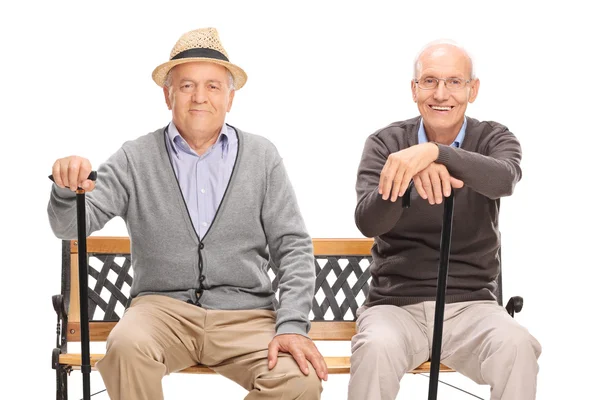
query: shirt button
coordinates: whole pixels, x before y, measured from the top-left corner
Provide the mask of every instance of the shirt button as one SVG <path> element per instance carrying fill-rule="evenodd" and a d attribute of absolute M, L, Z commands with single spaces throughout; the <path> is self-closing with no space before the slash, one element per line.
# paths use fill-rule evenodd
<path fill-rule="evenodd" d="M 202 226 L 206 227 L 207 226 L 207 222 L 203 222 L 202 225 Z"/>
<path fill-rule="evenodd" d="M 202 192 L 200 193 L 204 193 L 203 194 L 207 191 L 204 189 L 199 190 Z"/>

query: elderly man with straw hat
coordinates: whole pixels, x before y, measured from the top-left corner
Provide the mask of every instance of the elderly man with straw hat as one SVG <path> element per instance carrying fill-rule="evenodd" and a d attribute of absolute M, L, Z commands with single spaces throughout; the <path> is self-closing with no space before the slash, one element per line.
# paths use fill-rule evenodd
<path fill-rule="evenodd" d="M 166 104 L 172 112 L 172 121 L 165 127 L 126 143 L 99 168 L 97 182 L 86 180 L 93 167 L 87 159 L 75 156 L 58 159 L 53 166 L 54 182 L 48 207 L 50 224 L 56 236 L 63 239 L 76 238 L 74 189 L 79 186 L 88 191 L 87 202 L 88 234 L 101 228 L 116 215 L 125 220 L 130 235 L 134 278 L 131 290 L 132 302 L 108 338 L 106 356 L 96 364 L 112 399 L 163 399 L 161 377 L 196 364 L 204 364 L 250 391 L 246 399 L 318 399 L 322 390 L 321 379 L 327 379 L 327 368 L 322 356 L 307 335 L 310 326 L 309 315 L 314 289 L 313 249 L 282 161 L 274 145 L 264 138 L 224 123 L 236 91 L 243 87 L 247 79 L 246 72 L 230 62 L 214 27 L 186 32 L 174 46 L 169 61 L 156 68 L 152 75 L 154 81 L 163 88 Z M 276 300 L 267 271 L 270 261 L 279 269 L 280 298 Z"/>

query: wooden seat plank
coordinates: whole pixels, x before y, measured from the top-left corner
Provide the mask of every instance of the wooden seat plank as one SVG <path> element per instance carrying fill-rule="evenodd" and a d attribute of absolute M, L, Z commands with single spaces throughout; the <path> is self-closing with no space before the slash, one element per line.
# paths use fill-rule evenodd
<path fill-rule="evenodd" d="M 327 365 L 329 374 L 348 374 L 350 371 L 350 357 L 324 357 Z M 81 365 L 81 354 L 77 353 L 68 353 L 59 355 L 59 362 L 63 365 L 68 365 L 75 369 L 79 369 Z M 214 374 L 215 372 L 208 367 L 201 365 L 196 365 L 177 372 L 183 373 L 198 374 Z M 409 373 L 428 373 L 430 369 L 430 362 L 426 362 Z M 95 369 L 96 363 L 105 355 L 101 354 L 90 354 L 90 365 Z M 442 364 L 440 367 L 440 372 L 452 372 L 453 370 Z"/>

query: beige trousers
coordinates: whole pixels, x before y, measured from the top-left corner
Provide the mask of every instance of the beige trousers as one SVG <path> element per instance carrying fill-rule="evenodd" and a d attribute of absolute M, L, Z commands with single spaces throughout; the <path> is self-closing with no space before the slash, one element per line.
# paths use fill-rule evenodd
<path fill-rule="evenodd" d="M 541 352 L 541 345 L 525 328 L 520 325 L 495 301 L 475 301 L 446 304 L 444 315 L 441 362 L 477 382 L 491 386 L 491 400 L 535 400 L 538 368 L 537 360 Z M 351 372 L 348 400 L 386 400 L 396 399 L 403 375 L 429 359 L 431 355 L 435 302 L 425 302 L 403 307 L 384 305 L 360 309 L 357 324 L 357 333 L 352 340 Z"/>
<path fill-rule="evenodd" d="M 309 362 L 310 373 L 307 377 L 301 372 L 293 358 L 288 354 L 280 353 L 276 366 L 270 371 L 267 366 L 267 348 L 275 333 L 275 312 L 266 310 L 251 310 L 235 311 L 209 310 L 164 296 L 150 295 L 136 298 L 108 337 L 106 356 L 96 364 L 112 400 L 156 400 L 163 399 L 161 380 L 167 374 L 198 364 L 206 365 L 218 373 L 236 382 L 249 391 L 246 400 L 261 399 L 319 399 L 322 388 L 320 380 Z M 195 399 L 203 399 L 201 392 L 192 394 Z"/>

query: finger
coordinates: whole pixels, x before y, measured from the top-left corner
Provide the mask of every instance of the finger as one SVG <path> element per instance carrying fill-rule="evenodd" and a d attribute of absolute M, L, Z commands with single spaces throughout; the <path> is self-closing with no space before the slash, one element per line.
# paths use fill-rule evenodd
<path fill-rule="evenodd" d="M 391 190 L 390 200 L 394 202 L 396 201 L 399 195 L 401 188 L 402 181 L 403 177 L 403 175 L 398 176 L 398 174 L 393 180 L 393 186 Z M 398 173 L 402 173 L 399 170 Z"/>
<path fill-rule="evenodd" d="M 304 353 L 296 348 L 289 353 L 293 356 L 300 369 L 305 375 L 309 375 L 309 370 L 307 361 L 305 356 Z"/>
<path fill-rule="evenodd" d="M 448 170 L 444 170 L 440 172 L 440 176 L 441 180 L 442 190 L 444 197 L 449 197 L 451 192 L 450 174 L 446 171 Z"/>
<path fill-rule="evenodd" d="M 269 370 L 275 367 L 277 361 L 279 350 L 279 344 L 277 340 L 273 339 L 270 343 L 268 347 L 268 368 Z"/>
<path fill-rule="evenodd" d="M 81 188 L 85 190 L 83 191 L 89 192 L 95 189 L 95 182 L 91 180 L 87 180 L 87 179 L 81 184 Z"/>
<path fill-rule="evenodd" d="M 64 188 L 64 186 L 62 178 L 60 171 L 61 171 L 60 166 L 60 160 L 57 160 L 53 165 L 52 170 L 52 174 L 54 181 L 54 183 L 58 185 L 59 187 Z"/>
<path fill-rule="evenodd" d="M 68 169 L 69 161 L 68 157 L 63 159 L 59 160 L 60 164 L 60 173 L 62 181 L 64 187 L 68 187 L 69 185 L 69 171 Z"/>
<path fill-rule="evenodd" d="M 416 175 L 413 179 L 414 185 L 420 197 L 426 200 L 427 200 L 427 194 L 423 187 L 422 181 L 420 177 L 420 175 Z"/>
<path fill-rule="evenodd" d="M 383 200 L 388 200 L 393 187 L 393 180 L 397 172 L 397 167 L 392 161 L 388 160 L 386 163 L 387 168 L 385 168 L 385 174 L 382 170 L 382 178 L 383 182 L 382 189 L 382 196 Z"/>
<path fill-rule="evenodd" d="M 319 378 L 323 380 L 327 380 L 327 366 L 323 358 L 318 350 L 314 344 L 311 344 L 312 349 L 305 353 L 306 358 L 313 366 Z"/>
<path fill-rule="evenodd" d="M 405 169 L 404 172 L 400 187 L 399 196 L 403 196 L 408 187 L 410 183 L 410 182 L 415 174 L 415 171 L 411 169 Z"/>
<path fill-rule="evenodd" d="M 387 175 L 387 171 L 389 168 L 389 159 L 388 159 L 385 164 L 380 174 L 380 178 L 378 190 L 380 195 L 383 194 L 383 189 L 385 182 L 385 178 Z"/>
<path fill-rule="evenodd" d="M 461 180 L 457 179 L 453 177 L 450 177 L 450 183 L 453 188 L 461 188 L 464 186 L 464 182 Z"/>
<path fill-rule="evenodd" d="M 68 185 L 71 190 L 76 191 L 79 181 L 79 171 L 81 164 L 80 160 L 76 158 L 70 158 L 68 165 Z"/>
<path fill-rule="evenodd" d="M 423 187 L 427 195 L 428 201 L 430 205 L 434 205 L 435 203 L 435 199 L 431 183 L 431 180 L 429 176 L 429 173 L 426 173 L 422 174 L 422 181 Z"/>
<path fill-rule="evenodd" d="M 432 189 L 436 204 L 441 204 L 443 199 L 442 192 L 440 177 L 436 171 L 432 171 L 429 175 L 431 182 Z"/>
<path fill-rule="evenodd" d="M 327 381 L 328 377 L 328 368 L 326 363 L 324 359 L 321 354 L 317 351 L 318 362 L 320 365 L 320 371 L 321 371 L 318 375 L 321 379 Z M 314 367 L 314 362 L 313 365 Z"/>
<path fill-rule="evenodd" d="M 89 160 L 85 159 L 84 158 L 81 162 L 79 170 L 78 179 L 77 184 L 78 182 L 78 186 L 83 188 L 83 182 L 86 181 L 91 172 L 92 169 Z"/>

